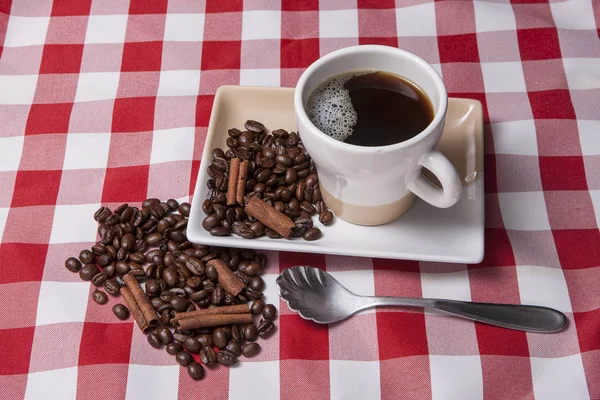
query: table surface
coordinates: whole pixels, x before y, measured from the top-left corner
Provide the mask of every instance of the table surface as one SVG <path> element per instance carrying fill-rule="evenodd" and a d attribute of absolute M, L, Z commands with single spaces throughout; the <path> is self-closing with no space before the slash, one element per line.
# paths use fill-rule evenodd
<path fill-rule="evenodd" d="M 9 399 L 140 398 L 349 399 L 568 399 L 600 399 L 600 2 L 595 0 L 542 1 L 314 0 L 176 0 L 5 0 L 0 2 L 0 306 L 0 397 Z M 566 312 L 570 325 L 563 333 L 545 335 L 510 331 L 430 313 L 382 310 L 367 312 L 329 328 L 305 322 L 279 302 L 278 331 L 263 343 L 263 353 L 235 368 L 212 368 L 203 382 L 193 382 L 166 352 L 152 349 L 132 322 L 116 321 L 109 306 L 99 306 L 90 301 L 91 285 L 65 270 L 64 260 L 94 243 L 96 222 L 90 217 L 99 205 L 138 204 L 146 197 L 189 199 L 194 186 L 215 91 L 223 84 L 294 86 L 302 71 L 320 56 L 345 46 L 375 43 L 396 46 L 422 56 L 441 73 L 451 96 L 478 99 L 485 108 L 486 256 L 477 266 L 271 252 L 266 276 L 268 298 L 278 303 L 274 279 L 281 269 L 299 263 L 324 268 L 360 294 L 441 297 L 478 301 L 539 304 Z"/>

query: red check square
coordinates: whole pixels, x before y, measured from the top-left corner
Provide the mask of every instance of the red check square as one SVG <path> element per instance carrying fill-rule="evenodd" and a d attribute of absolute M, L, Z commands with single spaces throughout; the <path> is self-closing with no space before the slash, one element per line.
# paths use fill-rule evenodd
<path fill-rule="evenodd" d="M 556 28 L 539 28 L 537 29 L 521 29 L 517 30 L 517 34 L 521 56 L 523 61 L 561 58 L 561 51 Z"/>
<path fill-rule="evenodd" d="M 156 41 L 152 42 L 125 42 L 123 50 L 123 57 L 121 65 L 121 71 L 125 72 L 146 71 L 160 71 L 161 67 L 162 51 L 162 42 Z"/>
<path fill-rule="evenodd" d="M 40 69 L 40 74 L 65 73 L 79 73 L 80 71 L 84 45 L 80 44 L 46 44 L 44 47 Z"/>
<path fill-rule="evenodd" d="M 574 229 L 572 230 L 554 230 L 553 233 L 556 248 L 561 265 L 563 269 L 581 269 L 593 267 L 598 267 L 598 260 L 600 260 L 600 231 L 597 229 Z"/>
<path fill-rule="evenodd" d="M 3 361 L 0 364 L 0 375 L 8 375 L 27 374 L 29 369 L 30 358 L 32 347 L 35 327 L 28 327 L 26 328 L 17 328 L 0 330 L 0 354 L 2 354 Z"/>
<path fill-rule="evenodd" d="M 541 179 L 544 190 L 588 190 L 584 163 L 582 157 L 574 156 L 539 156 L 539 162 Z"/>
<path fill-rule="evenodd" d="M 110 324 L 85 322 L 83 329 L 79 355 L 79 365 L 108 364 L 112 364 L 129 363 L 130 355 L 131 340 L 133 331 L 134 323 L 112 323 Z"/>
<path fill-rule="evenodd" d="M 377 328 L 380 360 L 384 360 L 402 357 L 424 355 L 428 355 L 428 348 L 424 314 L 420 312 L 377 312 Z M 402 332 L 401 336 L 397 332 Z"/>
<path fill-rule="evenodd" d="M 115 100 L 114 105 L 112 125 L 112 132 L 130 132 L 149 131 L 153 130 L 155 105 L 155 97 L 138 97 L 136 98 L 124 98 Z"/>
<path fill-rule="evenodd" d="M 12 200 L 11 207 L 20 207 L 42 205 L 55 205 L 60 184 L 62 170 L 34 171 L 28 171 L 22 170 L 17 172 L 14 192 Z"/>
<path fill-rule="evenodd" d="M 73 105 L 73 103 L 50 103 L 48 104 L 32 104 L 25 129 L 25 134 L 27 135 L 53 133 L 67 133 L 69 129 L 69 122 Z"/>
<path fill-rule="evenodd" d="M 365 37 L 367 38 L 360 37 L 359 40 L 359 44 L 362 45 L 366 45 L 371 44 L 387 46 L 394 47 L 398 47 L 398 38 L 396 37 Z"/>
<path fill-rule="evenodd" d="M 295 315 L 280 315 L 279 319 L 280 339 L 280 356 L 281 360 L 291 359 L 310 360 L 325 360 L 329 359 L 329 337 L 327 325 L 319 325 L 303 319 L 299 316 Z M 298 346 L 299 343 L 310 343 L 310 346 Z"/>
<path fill-rule="evenodd" d="M 281 0 L 281 11 L 319 11 L 319 0 Z"/>
<path fill-rule="evenodd" d="M 476 34 L 463 34 L 459 35 L 438 36 L 438 44 L 441 63 L 460 62 L 479 62 L 479 55 L 478 51 L 477 38 Z"/>
<path fill-rule="evenodd" d="M 237 12 L 241 12 L 243 9 L 243 0 L 229 0 L 225 1 L 219 0 L 206 0 L 205 13 L 214 13 Z"/>
<path fill-rule="evenodd" d="M 490 267 L 515 266 L 515 260 L 510 241 L 506 231 L 507 230 L 495 228 L 486 228 L 484 241 L 485 243 L 485 255 L 483 260 L 480 264 L 471 266 L 474 268 L 483 267 Z"/>
<path fill-rule="evenodd" d="M 224 69 L 240 69 L 241 47 L 241 41 L 235 41 L 207 41 L 203 42 L 202 52 L 201 67 L 202 70 Z"/>
<path fill-rule="evenodd" d="M 104 183 L 104 187 L 102 197 L 102 202 L 115 202 L 115 203 L 127 201 L 132 202 L 141 202 L 147 197 L 147 191 L 149 167 L 147 166 L 132 166 L 117 168 L 107 168 Z"/>
<path fill-rule="evenodd" d="M 166 14 L 167 10 L 168 0 L 130 0 L 129 14 Z"/>
<path fill-rule="evenodd" d="M 214 95 L 201 95 L 197 97 L 196 110 L 196 126 L 207 127 L 210 119 L 210 116 L 214 99 Z"/>
<path fill-rule="evenodd" d="M 577 329 L 579 344 L 581 352 L 587 352 L 596 350 L 600 350 L 600 309 L 590 311 L 574 313 L 574 318 Z"/>
<path fill-rule="evenodd" d="M 280 271 L 283 271 L 283 269 L 292 267 L 298 265 L 308 265 L 325 270 L 326 268 L 326 258 L 323 254 L 300 253 L 282 252 L 284 253 L 280 253 L 279 262 Z"/>
<path fill-rule="evenodd" d="M 0 244 L 0 265 L 20 265 L 24 262 L 21 260 L 27 260 L 27 268 L 0 268 L 0 284 L 18 282 L 26 282 L 39 281 L 42 279 L 46 257 L 48 250 L 48 244 L 5 243 Z"/>
<path fill-rule="evenodd" d="M 91 0 L 79 0 L 75 1 L 63 0 L 54 0 L 52 3 L 52 11 L 51 15 L 54 17 L 57 16 L 85 16 L 89 15 L 91 8 Z"/>
<path fill-rule="evenodd" d="M 395 0 L 357 0 L 357 9 L 392 9 L 396 8 Z"/>
<path fill-rule="evenodd" d="M 309 39 L 298 39 L 300 40 L 284 39 L 281 40 L 281 68 L 306 68 L 320 57 L 319 44 L 319 39 L 315 38 Z"/>
<path fill-rule="evenodd" d="M 526 333 L 519 331 L 498 328 L 489 325 L 476 323 L 475 326 L 480 355 L 493 355 L 512 356 L 529 357 L 529 352 Z"/>
<path fill-rule="evenodd" d="M 576 117 L 571 98 L 568 90 L 559 90 L 538 91 L 536 92 L 529 92 L 528 95 L 533 115 L 537 119 L 575 119 Z"/>

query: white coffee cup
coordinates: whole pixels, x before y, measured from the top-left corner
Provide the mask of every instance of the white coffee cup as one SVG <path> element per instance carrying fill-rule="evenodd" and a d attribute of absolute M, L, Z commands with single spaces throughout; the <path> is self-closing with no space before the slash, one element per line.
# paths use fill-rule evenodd
<path fill-rule="evenodd" d="M 447 158 L 435 149 L 441 137 L 444 126 L 448 102 L 446 89 L 439 75 L 431 65 L 413 54 L 393 47 L 370 45 L 364 45 L 337 50 L 319 59 L 306 69 L 300 78 L 295 90 L 294 103 L 298 131 L 304 145 L 314 160 L 319 176 L 321 193 L 327 205 L 339 217 L 348 222 L 361 225 L 381 225 L 397 219 L 409 210 L 416 196 L 436 207 L 443 208 L 452 207 L 459 199 L 462 192 L 461 182 L 457 171 Z M 320 131 L 310 120 L 305 109 L 309 97 L 317 86 L 333 76 L 354 70 L 372 70 L 383 71 L 401 76 L 413 82 L 426 93 L 434 109 L 434 118 L 427 128 L 409 140 L 386 146 L 366 147 L 349 144 L 339 141 Z M 421 174 L 422 167 L 429 169 L 441 183 L 442 189 L 434 185 Z"/>

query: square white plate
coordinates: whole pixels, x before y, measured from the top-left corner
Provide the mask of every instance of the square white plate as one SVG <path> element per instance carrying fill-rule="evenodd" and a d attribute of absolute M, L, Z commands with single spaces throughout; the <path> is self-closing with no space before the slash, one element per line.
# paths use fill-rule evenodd
<path fill-rule="evenodd" d="M 247 119 L 259 120 L 270 130 L 281 128 L 291 131 L 296 130 L 292 88 L 221 86 L 216 94 L 194 194 L 187 232 L 190 241 L 200 244 L 269 250 L 302 252 L 456 263 L 479 263 L 484 257 L 484 196 L 483 173 L 483 117 L 481 103 L 475 100 L 449 98 L 447 119 L 444 132 L 438 149 L 448 157 L 460 173 L 464 183 L 462 198 L 456 205 L 447 209 L 439 209 L 417 200 L 410 211 L 398 220 L 382 226 L 370 227 L 353 225 L 336 218 L 332 225 L 324 227 L 314 217 L 315 225 L 324 233 L 319 240 L 309 242 L 299 238 L 288 240 L 263 237 L 249 240 L 237 236 L 221 237 L 212 236 L 200 226 L 205 216 L 200 206 L 209 193 L 206 184 L 208 177 L 207 168 L 212 158 L 212 150 L 216 147 L 226 148 L 227 130 L 233 127 L 242 128 Z"/>

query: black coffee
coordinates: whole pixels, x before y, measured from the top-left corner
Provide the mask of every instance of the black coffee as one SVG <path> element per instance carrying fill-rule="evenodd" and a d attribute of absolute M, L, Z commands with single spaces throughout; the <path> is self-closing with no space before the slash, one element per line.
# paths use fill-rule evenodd
<path fill-rule="evenodd" d="M 362 146 L 384 146 L 402 142 L 416 136 L 430 124 L 434 117 L 433 106 L 423 90 L 410 81 L 400 76 L 385 72 L 362 71 L 358 70 L 334 76 L 318 86 L 310 96 L 306 107 L 308 116 L 316 127 L 331 137 L 346 143 Z"/>

